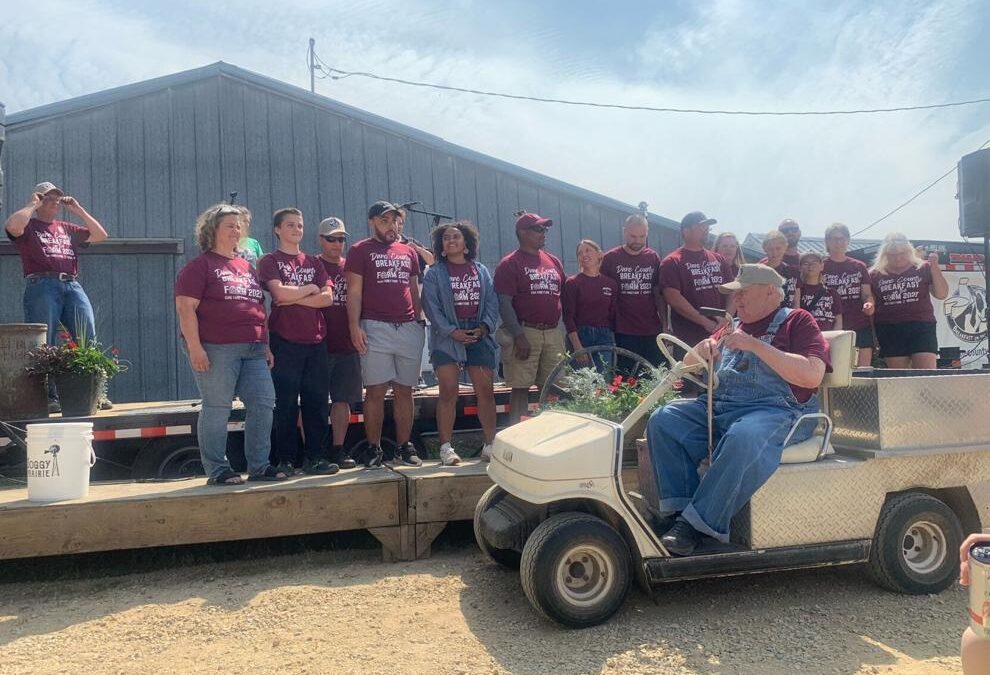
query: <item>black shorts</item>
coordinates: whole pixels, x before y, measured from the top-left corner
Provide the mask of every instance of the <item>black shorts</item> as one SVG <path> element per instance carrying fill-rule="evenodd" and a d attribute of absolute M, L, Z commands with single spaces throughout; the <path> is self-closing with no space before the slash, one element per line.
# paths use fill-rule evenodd
<path fill-rule="evenodd" d="M 872 325 L 868 324 L 867 325 L 855 330 L 855 347 L 859 349 L 865 348 L 869 348 L 871 349 L 875 347 L 874 333 Z"/>
<path fill-rule="evenodd" d="M 330 400 L 334 403 L 345 403 L 353 404 L 361 402 L 363 398 L 361 365 L 359 353 L 329 353 L 329 390 Z"/>
<path fill-rule="evenodd" d="M 920 353 L 938 353 L 938 346 L 935 323 L 914 321 L 892 324 L 879 324 L 875 326 L 881 357 L 905 357 Z"/>

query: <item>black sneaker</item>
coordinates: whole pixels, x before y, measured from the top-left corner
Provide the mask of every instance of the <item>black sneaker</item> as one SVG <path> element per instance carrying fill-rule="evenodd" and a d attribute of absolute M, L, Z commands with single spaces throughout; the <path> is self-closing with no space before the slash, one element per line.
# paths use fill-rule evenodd
<path fill-rule="evenodd" d="M 304 473 L 310 475 L 332 475 L 338 473 L 339 467 L 336 463 L 332 463 L 325 459 L 317 459 L 308 462 L 304 465 L 303 470 Z"/>
<path fill-rule="evenodd" d="M 292 477 L 296 474 L 296 470 L 290 463 L 286 462 L 281 462 L 276 466 L 276 470 L 284 474 L 288 477 Z"/>
<path fill-rule="evenodd" d="M 683 520 L 678 520 L 668 532 L 661 537 L 661 541 L 663 545 L 670 553 L 680 556 L 686 556 L 691 554 L 704 536 L 696 530 L 687 522 Z"/>
<path fill-rule="evenodd" d="M 49 400 L 48 405 L 48 414 L 54 414 L 61 413 L 62 409 L 59 400 Z"/>
<path fill-rule="evenodd" d="M 401 445 L 396 452 L 395 461 L 402 464 L 409 466 L 417 467 L 422 465 L 422 460 L 418 457 L 416 448 L 412 442 L 407 441 L 407 442 Z"/>
<path fill-rule="evenodd" d="M 342 446 L 334 446 L 331 451 L 330 457 L 332 462 L 336 463 L 341 469 L 350 469 L 355 468 L 357 463 L 351 455 L 349 451 L 345 451 Z"/>
<path fill-rule="evenodd" d="M 363 462 L 366 469 L 378 469 L 383 467 L 383 452 L 380 446 L 368 445 L 363 454 Z"/>

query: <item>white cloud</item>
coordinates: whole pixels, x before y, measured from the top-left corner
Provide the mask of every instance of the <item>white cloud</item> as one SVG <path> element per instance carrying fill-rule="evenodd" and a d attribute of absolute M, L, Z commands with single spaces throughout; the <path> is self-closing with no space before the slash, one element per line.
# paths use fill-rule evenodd
<path fill-rule="evenodd" d="M 258 0 L 204 4 L 188 1 L 142 4 L 53 0 L 7 7 L 0 31 L 0 97 L 11 111 L 222 60 L 304 87 L 309 85 L 303 59 L 309 35 L 318 38 L 318 51 L 330 65 L 399 77 L 552 97 L 699 107 L 798 109 L 873 106 L 937 101 L 986 93 L 988 81 L 959 81 L 956 74 L 978 34 L 978 1 L 853 3 L 806 8 L 804 4 L 719 0 L 673 8 L 635 23 L 642 40 L 594 45 L 568 42 L 567 35 L 526 15 L 525 6 L 430 2 L 410 6 L 397 0 L 294 3 L 291 9 Z M 802 220 L 808 233 L 838 219 L 857 229 L 904 200 L 990 136 L 987 109 L 826 118 L 740 118 L 661 115 L 544 105 L 445 93 L 353 78 L 319 81 L 319 92 L 472 148 L 631 203 L 647 200 L 655 212 L 674 218 L 700 207 L 737 232 L 764 231 L 786 215 Z M 955 238 L 954 180 L 949 179 L 876 230 L 877 235 L 896 227 L 915 237 Z M 35 29 L 38 15 L 59 18 Z"/>

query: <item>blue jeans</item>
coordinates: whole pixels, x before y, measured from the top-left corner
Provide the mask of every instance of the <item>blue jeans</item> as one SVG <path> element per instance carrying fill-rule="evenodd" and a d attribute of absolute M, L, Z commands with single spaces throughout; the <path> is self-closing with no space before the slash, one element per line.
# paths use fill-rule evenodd
<path fill-rule="evenodd" d="M 212 478 L 231 468 L 226 456 L 227 430 L 233 396 L 237 395 L 245 406 L 244 448 L 249 475 L 261 475 L 270 464 L 271 436 L 275 392 L 266 358 L 266 343 L 204 344 L 210 365 L 206 372 L 194 372 L 194 377 L 202 398 L 202 408 L 198 418 L 197 430 L 202 462 L 207 475 Z"/>
<path fill-rule="evenodd" d="M 55 344 L 60 323 L 77 341 L 82 334 L 89 340 L 95 340 L 95 320 L 92 306 L 82 286 L 76 281 L 63 281 L 53 278 L 37 278 L 27 280 L 23 297 L 24 319 L 29 323 L 43 323 L 48 326 L 47 339 L 48 344 Z"/>
<path fill-rule="evenodd" d="M 597 346 L 615 346 L 615 338 L 613 332 L 609 327 L 601 326 L 577 326 L 577 335 L 583 347 L 585 348 Z M 607 367 L 611 365 L 613 353 L 611 350 L 604 350 L 593 355 L 596 369 L 602 373 Z"/>

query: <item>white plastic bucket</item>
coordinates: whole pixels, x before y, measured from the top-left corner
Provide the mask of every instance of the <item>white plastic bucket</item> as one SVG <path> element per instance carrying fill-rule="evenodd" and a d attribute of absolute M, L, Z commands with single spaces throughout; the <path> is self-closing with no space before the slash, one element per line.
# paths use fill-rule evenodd
<path fill-rule="evenodd" d="M 28 424 L 27 431 L 27 461 L 28 499 L 32 501 L 47 502 L 86 498 L 88 492 L 91 467 L 96 463 L 96 457 L 92 447 L 92 423 Z"/>

